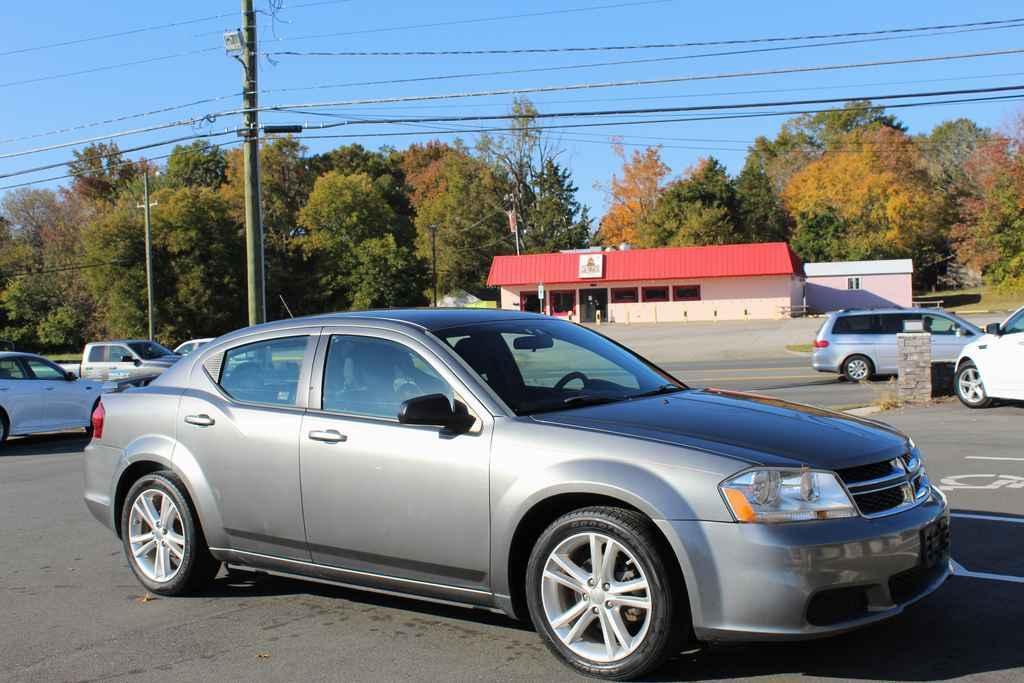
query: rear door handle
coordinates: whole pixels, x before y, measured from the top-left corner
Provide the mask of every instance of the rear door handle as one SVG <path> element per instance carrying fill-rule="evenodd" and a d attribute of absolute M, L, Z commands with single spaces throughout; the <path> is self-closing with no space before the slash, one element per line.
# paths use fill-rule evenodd
<path fill-rule="evenodd" d="M 205 414 L 200 414 L 196 415 L 188 415 L 184 418 L 184 422 L 198 426 L 211 426 L 215 424 L 215 420 L 207 415 Z"/>
<path fill-rule="evenodd" d="M 348 437 L 335 430 L 314 430 L 309 432 L 308 439 L 330 443 L 346 442 Z"/>

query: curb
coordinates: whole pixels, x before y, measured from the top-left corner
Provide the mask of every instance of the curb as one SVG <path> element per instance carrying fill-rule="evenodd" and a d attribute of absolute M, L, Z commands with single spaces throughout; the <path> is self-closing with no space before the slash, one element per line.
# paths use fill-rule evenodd
<path fill-rule="evenodd" d="M 864 417 L 873 415 L 884 411 L 880 406 L 873 406 L 869 405 L 844 411 L 845 413 L 859 417 Z"/>

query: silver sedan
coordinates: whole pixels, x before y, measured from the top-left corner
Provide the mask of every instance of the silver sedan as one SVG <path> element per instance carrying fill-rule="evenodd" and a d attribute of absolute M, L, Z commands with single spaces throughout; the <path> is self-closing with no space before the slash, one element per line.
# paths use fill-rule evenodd
<path fill-rule="evenodd" d="M 129 565 L 146 589 L 165 595 L 187 594 L 213 578 L 223 564 L 488 608 L 531 621 L 550 650 L 582 674 L 617 679 L 641 676 L 687 645 L 689 637 L 704 641 L 807 638 L 840 632 L 889 618 L 937 588 L 948 576 L 949 524 L 946 500 L 929 482 L 921 454 L 909 438 L 880 424 L 759 396 L 690 388 L 627 349 L 584 327 L 532 314 L 479 310 L 420 310 L 339 314 L 271 323 L 223 336 L 177 363 L 147 387 L 105 397 L 93 416 L 95 432 L 85 456 L 85 500 L 92 513 L 121 537 Z"/>

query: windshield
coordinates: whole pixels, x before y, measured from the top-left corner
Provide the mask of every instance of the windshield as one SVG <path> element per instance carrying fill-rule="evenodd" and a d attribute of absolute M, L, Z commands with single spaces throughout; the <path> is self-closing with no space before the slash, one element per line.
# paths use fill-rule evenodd
<path fill-rule="evenodd" d="M 173 352 L 157 343 L 153 342 L 129 342 L 128 345 L 138 356 L 144 360 L 150 360 L 169 355 L 174 355 Z"/>
<path fill-rule="evenodd" d="M 591 404 L 625 400 L 684 389 L 684 385 L 603 336 L 567 322 L 525 320 L 482 324 L 442 330 L 435 333 L 478 373 L 508 406 L 518 415 L 567 409 Z"/>

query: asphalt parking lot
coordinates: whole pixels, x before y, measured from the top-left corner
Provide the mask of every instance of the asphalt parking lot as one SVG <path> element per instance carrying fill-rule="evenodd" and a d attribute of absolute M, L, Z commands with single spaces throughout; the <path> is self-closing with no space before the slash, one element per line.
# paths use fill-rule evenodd
<path fill-rule="evenodd" d="M 196 598 L 148 599 L 128 568 L 117 540 L 88 515 L 81 500 L 80 458 L 86 440 L 74 435 L 11 440 L 0 453 L 0 657 L 0 679 L 23 681 L 172 680 L 565 680 L 573 676 L 550 655 L 530 629 L 494 614 L 275 578 L 222 575 L 211 590 Z M 936 406 L 883 413 L 880 418 L 910 432 L 925 452 L 930 475 L 946 492 L 953 508 L 953 556 L 959 573 L 934 595 L 889 622 L 843 636 L 807 643 L 719 646 L 681 655 L 656 674 L 658 680 L 796 679 L 1021 681 L 1024 677 L 1024 660 L 1019 629 L 1024 611 L 1024 449 L 1019 448 L 1024 407 L 1010 406 L 975 412 L 950 402 Z"/>

